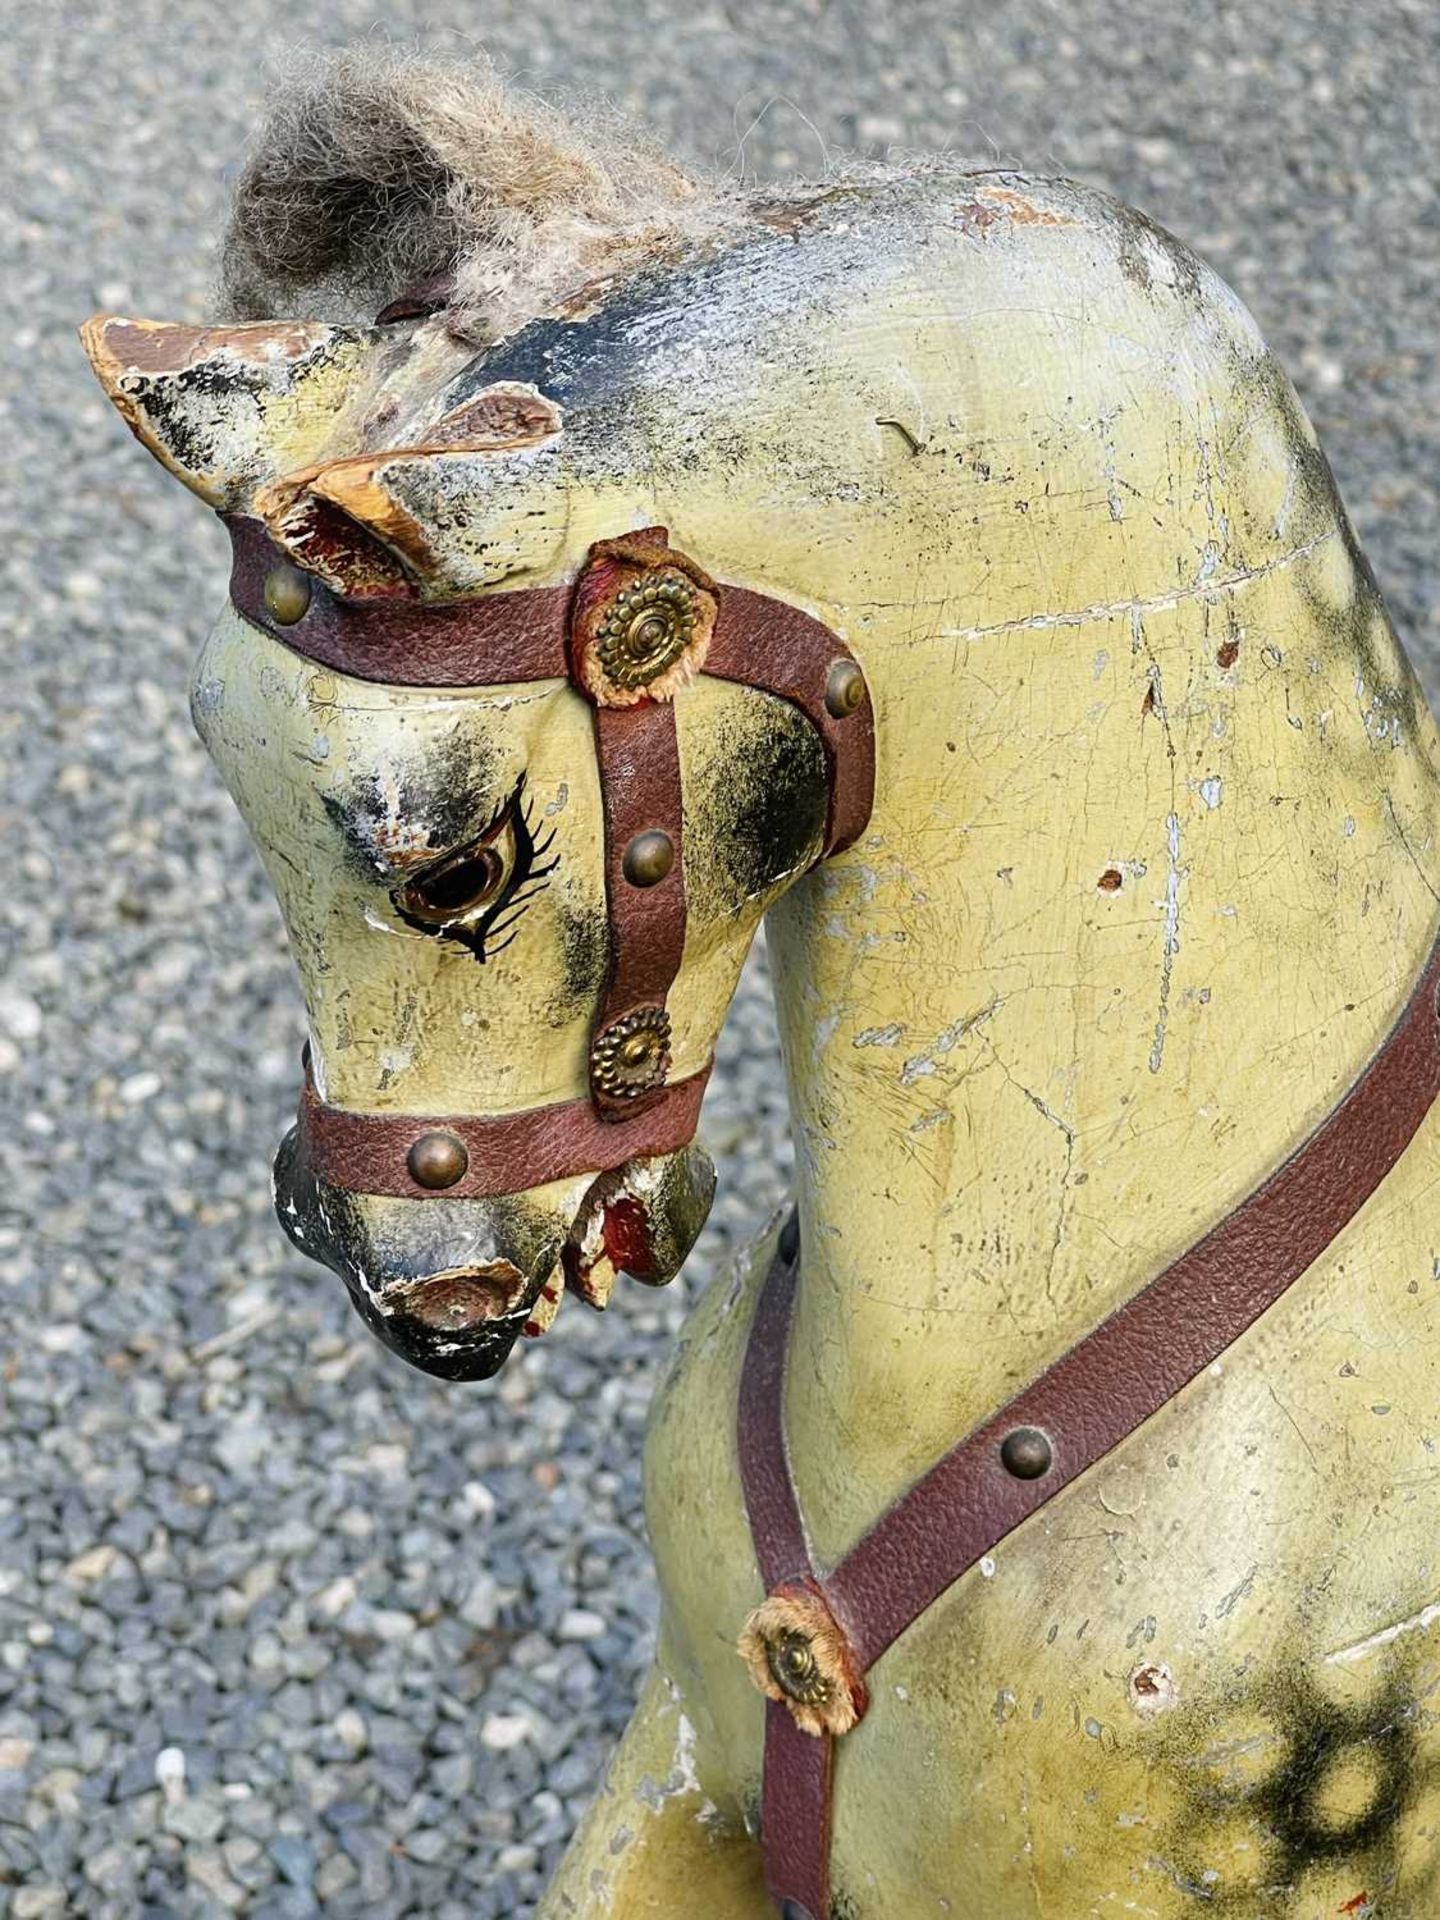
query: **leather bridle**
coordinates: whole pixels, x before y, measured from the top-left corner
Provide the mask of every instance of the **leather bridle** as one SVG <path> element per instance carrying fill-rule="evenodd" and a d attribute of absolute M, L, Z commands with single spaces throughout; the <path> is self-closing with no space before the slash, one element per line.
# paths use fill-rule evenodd
<path fill-rule="evenodd" d="M 716 582 L 653 527 L 594 545 L 578 578 L 570 585 L 492 592 L 445 603 L 398 597 L 343 598 L 294 566 L 256 518 L 232 514 L 232 601 L 241 614 L 289 648 L 352 678 L 404 687 L 497 686 L 550 679 L 568 680 L 592 705 L 602 800 L 609 969 L 591 1038 L 588 1094 L 566 1102 L 505 1114 L 418 1115 L 364 1112 L 325 1103 L 308 1069 L 298 1115 L 298 1148 L 309 1170 L 332 1185 L 390 1196 L 472 1198 L 505 1194 L 677 1149 L 692 1139 L 710 1067 L 671 1081 L 667 997 L 683 958 L 686 923 L 683 797 L 673 694 L 696 671 L 782 698 L 803 712 L 821 740 L 829 800 L 820 860 L 851 846 L 871 816 L 875 762 L 873 710 L 863 675 L 845 643 L 819 620 L 780 599 Z M 664 872 L 642 871 L 628 854 L 646 836 L 664 836 Z"/>

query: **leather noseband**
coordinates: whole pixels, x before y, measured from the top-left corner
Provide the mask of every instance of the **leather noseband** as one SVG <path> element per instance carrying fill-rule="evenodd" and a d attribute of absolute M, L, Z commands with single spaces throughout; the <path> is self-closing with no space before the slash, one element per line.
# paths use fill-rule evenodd
<path fill-rule="evenodd" d="M 593 707 L 603 809 L 609 972 L 591 1039 L 589 1097 L 509 1114 L 436 1116 L 362 1112 L 325 1103 L 307 1072 L 298 1120 L 299 1146 L 309 1169 L 335 1186 L 407 1198 L 495 1196 L 678 1148 L 692 1139 L 709 1068 L 672 1082 L 666 1000 L 683 958 L 686 922 L 681 775 L 673 690 L 645 652 L 671 642 L 690 656 L 685 667 L 784 699 L 803 713 L 820 738 L 827 772 L 828 802 L 821 860 L 853 844 L 871 816 L 875 763 L 873 711 L 864 677 L 846 645 L 818 620 L 782 600 L 712 580 L 655 527 L 596 544 L 575 583 L 429 603 L 410 597 L 343 598 L 294 568 L 261 521 L 231 514 L 233 604 L 243 615 L 292 650 L 355 679 L 407 687 L 499 686 L 548 679 L 569 680 Z M 665 872 L 635 880 L 625 855 L 639 837 L 658 835 L 669 844 Z M 437 1139 L 444 1143 L 443 1178 L 416 1179 L 416 1150 Z M 299 581 L 289 602 L 273 586 Z M 632 1055 L 642 1062 L 639 1075 L 624 1070 Z"/>

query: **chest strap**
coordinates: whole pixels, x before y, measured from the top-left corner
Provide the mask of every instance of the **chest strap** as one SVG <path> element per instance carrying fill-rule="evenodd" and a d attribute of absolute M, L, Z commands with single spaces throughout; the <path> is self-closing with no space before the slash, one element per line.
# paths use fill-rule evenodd
<path fill-rule="evenodd" d="M 1129 1436 L 1203 1372 L 1315 1262 L 1394 1168 L 1440 1092 L 1440 948 L 1437 944 L 1400 1018 L 1361 1076 L 1306 1141 L 1235 1210 L 1000 1410 L 950 1449 L 828 1573 L 814 1569 L 790 1470 L 783 1427 L 785 1357 L 799 1263 L 798 1235 L 792 1218 L 761 1291 L 749 1337 L 739 1392 L 738 1449 L 750 1528 L 768 1602 L 751 1617 L 742 1646 L 767 1695 L 761 1840 L 767 1887 L 787 1920 L 828 1920 L 831 1784 L 836 1735 L 818 1722 L 842 1729 L 865 1711 L 864 1674 L 919 1615 L 1017 1526 Z"/>

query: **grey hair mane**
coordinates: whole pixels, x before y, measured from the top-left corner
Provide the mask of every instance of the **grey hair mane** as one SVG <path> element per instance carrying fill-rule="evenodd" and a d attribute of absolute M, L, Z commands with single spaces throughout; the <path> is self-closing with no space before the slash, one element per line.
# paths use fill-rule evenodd
<path fill-rule="evenodd" d="M 366 47 L 295 65 L 279 87 L 238 181 L 223 247 L 219 299 L 229 319 L 294 316 L 365 321 L 421 280 L 453 275 L 448 324 L 480 346 L 612 275 L 737 236 L 754 221 L 745 189 L 722 176 L 683 169 L 618 114 L 589 106 L 566 113 L 504 81 L 484 56 L 454 60 Z"/>

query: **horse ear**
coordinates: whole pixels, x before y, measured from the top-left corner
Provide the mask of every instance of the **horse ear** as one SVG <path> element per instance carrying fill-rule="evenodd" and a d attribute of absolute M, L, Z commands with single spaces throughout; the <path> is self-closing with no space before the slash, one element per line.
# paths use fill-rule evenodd
<path fill-rule="evenodd" d="M 215 509 L 235 510 L 245 505 L 257 486 L 342 449 L 347 421 L 358 416 L 371 383 L 363 374 L 378 337 L 371 331 L 317 323 L 285 322 L 199 327 L 97 315 L 81 329 L 81 341 L 102 386 L 136 436 L 173 474 Z"/>
<path fill-rule="evenodd" d="M 332 459 L 283 475 L 256 490 L 252 508 L 278 543 L 340 595 L 358 597 L 459 593 L 487 583 L 517 558 L 493 528 L 479 547 L 464 537 L 464 515 L 457 515 L 453 500 L 482 498 L 486 491 L 513 492 L 517 476 L 505 456 L 529 456 L 554 443 L 563 431 L 561 409 L 529 383 L 498 382 L 433 421 L 417 423 L 409 444 Z M 529 515 L 525 531 L 532 543 L 549 544 Z"/>

